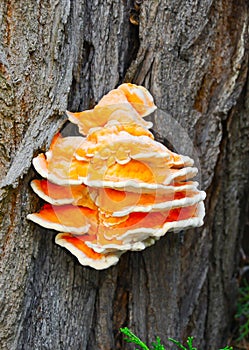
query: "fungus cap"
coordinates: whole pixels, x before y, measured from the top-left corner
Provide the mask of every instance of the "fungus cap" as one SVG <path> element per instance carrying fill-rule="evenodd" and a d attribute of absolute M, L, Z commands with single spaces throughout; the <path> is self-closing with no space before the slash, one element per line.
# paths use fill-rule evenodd
<path fill-rule="evenodd" d="M 32 160 L 36 171 L 45 179 L 32 181 L 31 186 L 35 193 L 47 202 L 38 213 L 29 214 L 28 219 L 46 228 L 59 231 L 55 239 L 56 243 L 70 251 L 82 265 L 98 269 L 104 269 L 117 263 L 121 255 L 127 250 L 140 251 L 153 244 L 170 229 L 176 231 L 191 227 L 202 226 L 205 212 L 204 207 L 205 192 L 199 190 L 197 182 L 191 180 L 197 173 L 197 168 L 193 167 L 193 160 L 187 156 L 176 154 L 154 139 L 153 135 L 148 129 L 152 124 L 142 119 L 156 109 L 152 95 L 143 87 L 132 84 L 123 84 L 116 89 L 109 92 L 93 109 L 77 113 L 67 112 L 69 121 L 77 125 L 82 136 L 70 136 L 66 137 L 56 134 L 48 151 L 39 155 Z"/>

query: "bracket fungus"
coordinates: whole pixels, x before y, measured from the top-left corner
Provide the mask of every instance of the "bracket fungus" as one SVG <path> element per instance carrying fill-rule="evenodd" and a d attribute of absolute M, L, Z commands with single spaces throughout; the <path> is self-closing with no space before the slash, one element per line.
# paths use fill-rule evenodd
<path fill-rule="evenodd" d="M 77 125 L 82 136 L 63 137 L 59 134 L 54 136 L 49 150 L 33 159 L 33 164 L 36 170 L 44 179 L 31 181 L 31 187 L 37 195 L 47 202 L 39 212 L 28 215 L 28 219 L 46 228 L 59 231 L 55 240 L 57 244 L 67 249 L 78 258 L 80 263 L 98 269 L 104 269 L 117 263 L 121 254 L 128 250 L 139 251 L 151 245 L 169 230 L 177 231 L 190 227 L 197 227 L 203 225 L 205 192 L 199 190 L 197 182 L 190 180 L 198 173 L 191 158 L 174 153 L 155 140 L 149 129 L 153 124 L 142 119 L 157 109 L 151 95 L 144 87 L 131 84 L 123 84 L 102 98 L 95 108 L 78 113 L 67 112 L 69 121 Z"/>

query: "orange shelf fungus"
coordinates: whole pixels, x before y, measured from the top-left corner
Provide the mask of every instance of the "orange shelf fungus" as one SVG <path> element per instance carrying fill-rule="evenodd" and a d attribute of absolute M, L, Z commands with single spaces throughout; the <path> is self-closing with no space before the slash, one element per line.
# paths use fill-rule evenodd
<path fill-rule="evenodd" d="M 142 250 L 151 245 L 169 230 L 177 231 L 191 227 L 202 226 L 205 212 L 204 207 L 205 192 L 199 190 L 197 182 L 191 180 L 198 173 L 191 158 L 172 152 L 159 142 L 155 141 L 152 133 L 148 130 L 153 124 L 142 119 L 157 109 L 151 95 L 144 87 L 131 84 L 123 84 L 116 89 L 111 91 L 101 99 L 95 108 L 78 113 L 67 112 L 69 121 L 77 125 L 82 136 L 63 137 L 59 134 L 55 135 L 49 150 L 33 159 L 33 164 L 36 170 L 44 179 L 31 181 L 31 187 L 37 195 L 47 202 L 39 212 L 28 215 L 28 219 L 46 228 L 59 231 L 55 240 L 57 244 L 67 249 L 76 256 L 81 264 L 100 270 L 116 264 L 123 253 L 128 250 Z"/>

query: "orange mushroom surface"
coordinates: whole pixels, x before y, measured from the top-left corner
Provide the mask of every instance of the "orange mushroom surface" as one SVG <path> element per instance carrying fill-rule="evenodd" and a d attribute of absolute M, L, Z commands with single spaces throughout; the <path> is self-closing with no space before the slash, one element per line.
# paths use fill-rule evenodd
<path fill-rule="evenodd" d="M 81 264 L 97 269 L 104 269 L 117 263 L 121 255 L 128 250 L 142 250 L 151 245 L 169 230 L 177 231 L 190 227 L 202 226 L 205 212 L 204 207 L 205 192 L 198 190 L 198 183 L 191 180 L 197 173 L 191 158 L 172 152 L 162 144 L 154 140 L 153 134 L 148 130 L 152 124 L 142 119 L 156 109 L 152 96 L 144 87 L 131 84 L 124 84 L 106 94 L 93 109 L 77 113 L 67 112 L 69 121 L 77 125 L 82 136 L 72 136 L 64 137 L 59 134 L 54 136 L 50 148 L 45 154 L 41 153 L 32 160 L 36 171 L 45 179 L 32 181 L 31 186 L 35 193 L 47 202 L 39 212 L 28 215 L 28 219 L 46 228 L 58 231 L 55 242 L 75 255 Z"/>

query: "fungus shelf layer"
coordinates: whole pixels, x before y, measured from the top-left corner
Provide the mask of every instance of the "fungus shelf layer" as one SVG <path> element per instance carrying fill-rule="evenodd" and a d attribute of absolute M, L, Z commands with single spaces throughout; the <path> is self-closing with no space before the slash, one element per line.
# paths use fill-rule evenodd
<path fill-rule="evenodd" d="M 63 137 L 59 134 L 55 135 L 49 150 L 33 159 L 33 164 L 36 170 L 44 179 L 31 181 L 31 186 L 35 193 L 47 202 L 38 213 L 29 214 L 27 218 L 44 227 L 58 231 L 55 241 L 59 245 L 67 249 L 76 256 L 81 264 L 98 269 L 104 269 L 117 263 L 121 255 L 128 250 L 142 250 L 151 245 L 169 230 L 179 230 L 190 227 L 197 227 L 203 225 L 205 192 L 199 190 L 197 182 L 191 180 L 198 173 L 191 158 L 172 152 L 163 145 L 155 141 L 152 133 L 148 130 L 153 124 L 142 119 L 156 109 L 152 96 L 144 87 L 131 84 L 123 84 L 116 89 L 111 91 L 101 99 L 94 109 L 76 113 L 67 112 L 69 121 L 77 125 L 82 136 Z"/>

